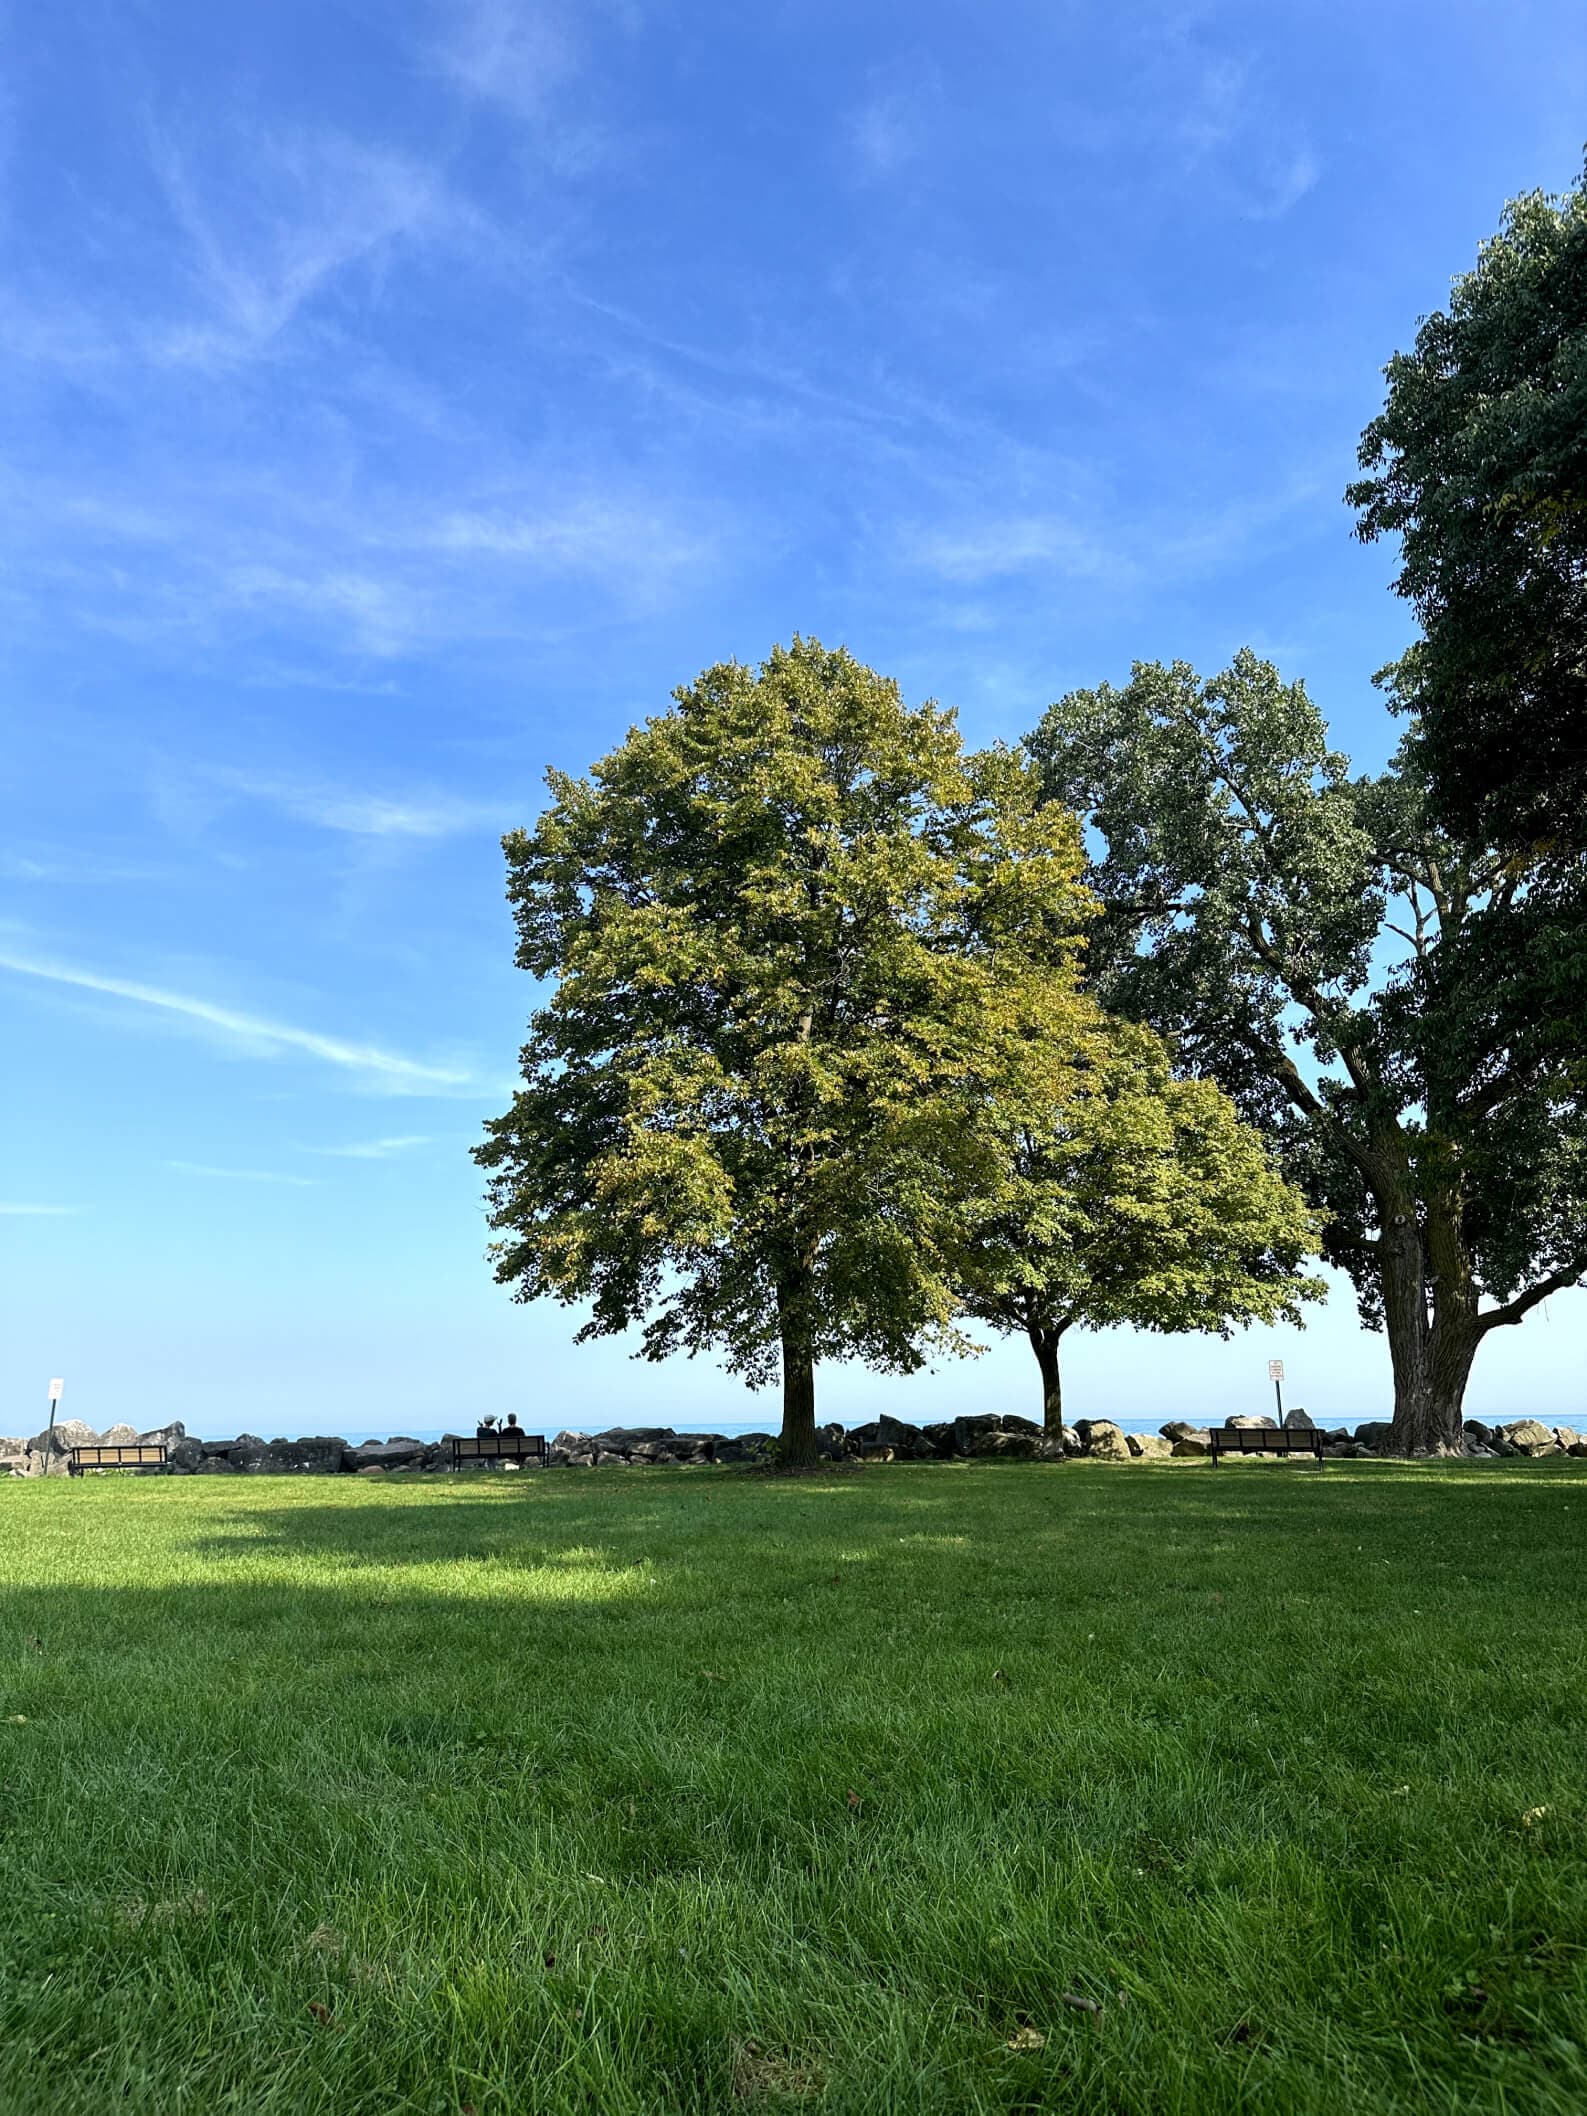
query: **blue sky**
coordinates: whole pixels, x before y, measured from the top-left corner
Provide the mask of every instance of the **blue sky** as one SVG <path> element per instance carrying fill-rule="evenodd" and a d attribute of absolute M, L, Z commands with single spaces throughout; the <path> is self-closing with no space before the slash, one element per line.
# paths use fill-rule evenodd
<path fill-rule="evenodd" d="M 1224 5 L 662 4 L 662 0 L 77 0 L 49 9 L 0 8 L 0 697 L 0 1026 L 8 1059 L 0 1126 L 0 1431 L 34 1427 L 52 1374 L 90 1423 L 178 1416 L 201 1429 L 394 1431 L 512 1405 L 534 1425 L 777 1413 L 705 1364 L 636 1367 L 617 1345 L 574 1349 L 563 1311 L 515 1307 L 490 1281 L 471 1142 L 507 1096 L 532 989 L 513 968 L 497 836 L 536 814 L 546 764 L 581 769 L 704 664 L 812 631 L 958 707 L 970 738 L 1018 737 L 1060 692 L 1162 654 L 1217 667 L 1247 640 L 1308 679 L 1348 750 L 1376 765 L 1394 739 L 1369 677 L 1408 637 L 1385 552 L 1355 546 L 1340 495 L 1388 358 L 1521 189 L 1569 185 L 1581 166 L 1587 35 L 1577 0 Z M 1265 1404 L 1264 1360 L 1285 1356 L 1295 1398 L 1329 1414 L 1378 1413 L 1387 1401 L 1386 1355 L 1341 1295 L 1305 1331 L 1171 1341 L 1114 1333 L 1070 1353 L 1072 1410 L 1170 1416 Z M 1567 1295 L 1481 1354 L 1471 1407 L 1583 1415 L 1584 1295 Z M 827 1374 L 823 1411 L 934 1416 L 1035 1401 L 1029 1353 L 1010 1347 L 908 1382 Z"/>

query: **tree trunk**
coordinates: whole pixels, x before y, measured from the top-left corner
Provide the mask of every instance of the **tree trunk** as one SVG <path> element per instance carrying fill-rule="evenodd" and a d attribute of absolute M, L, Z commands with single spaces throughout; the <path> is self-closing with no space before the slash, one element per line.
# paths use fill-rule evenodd
<path fill-rule="evenodd" d="M 783 1386 L 782 1454 L 786 1464 L 806 1467 L 818 1461 L 815 1420 L 815 1370 L 808 1276 L 778 1284 L 779 1327 L 781 1339 Z"/>
<path fill-rule="evenodd" d="M 1407 1198 L 1383 1216 L 1380 1259 L 1384 1318 L 1394 1378 L 1395 1400 L 1388 1447 L 1395 1452 L 1465 1453 L 1463 1395 L 1480 1338 L 1477 1296 L 1456 1240 L 1439 1244 L 1443 1269 L 1431 1283 L 1413 1204 Z"/>
<path fill-rule="evenodd" d="M 1043 1405 L 1042 1418 L 1044 1434 L 1051 1439 L 1061 1439 L 1063 1422 L 1062 1388 L 1060 1366 L 1060 1340 L 1063 1328 L 1032 1324 L 1026 1330 L 1041 1372 Z"/>

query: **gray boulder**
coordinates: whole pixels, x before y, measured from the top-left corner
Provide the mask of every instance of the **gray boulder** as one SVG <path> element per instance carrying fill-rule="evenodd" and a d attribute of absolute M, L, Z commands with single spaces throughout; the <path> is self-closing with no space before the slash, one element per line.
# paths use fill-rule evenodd
<path fill-rule="evenodd" d="M 1490 1444 L 1493 1437 L 1493 1429 L 1486 1424 L 1475 1419 L 1464 1420 L 1463 1430 L 1468 1440 L 1480 1444 L 1486 1448 Z"/>
<path fill-rule="evenodd" d="M 163 1444 L 169 1451 L 186 1437 L 186 1428 L 182 1421 L 174 1420 L 161 1427 L 147 1430 L 134 1436 L 139 1441 L 146 1444 Z"/>
<path fill-rule="evenodd" d="M 1299 1430 L 1315 1430 L 1315 1422 L 1302 1407 L 1294 1407 L 1285 1414 L 1283 1422 L 1286 1429 Z"/>
<path fill-rule="evenodd" d="M 203 1475 L 232 1475 L 238 1473 L 236 1468 L 228 1458 L 220 1455 L 204 1455 L 194 1468 L 194 1474 Z"/>
<path fill-rule="evenodd" d="M 1356 1426 L 1352 1437 L 1357 1444 L 1371 1451 L 1377 1451 L 1388 1444 L 1392 1428 L 1389 1421 L 1368 1421 Z"/>
<path fill-rule="evenodd" d="M 105 1429 L 99 1436 L 100 1444 L 113 1445 L 135 1444 L 141 1438 L 136 1429 L 126 1422 L 119 1422 Z"/>
<path fill-rule="evenodd" d="M 1044 1445 L 1040 1429 L 1026 1430 L 999 1428 L 995 1431 L 978 1436 L 972 1448 L 972 1454 L 977 1458 L 1020 1459 L 1037 1459 Z"/>
<path fill-rule="evenodd" d="M 884 1414 L 878 1421 L 877 1438 L 881 1445 L 891 1447 L 896 1458 L 920 1458 L 930 1456 L 934 1451 L 932 1443 L 922 1428 Z"/>
<path fill-rule="evenodd" d="M 168 1448 L 168 1465 L 178 1473 L 194 1473 L 207 1459 L 202 1441 L 192 1437 L 184 1437 Z"/>
<path fill-rule="evenodd" d="M 707 1462 L 710 1458 L 710 1446 L 716 1436 L 701 1434 L 691 1434 L 678 1433 L 667 1445 L 667 1453 L 675 1462 L 685 1465 L 695 1465 Z"/>
<path fill-rule="evenodd" d="M 975 1452 L 973 1443 L 978 1436 L 998 1429 L 1001 1421 L 994 1415 L 960 1416 L 953 1421 L 953 1442 L 952 1453 L 965 1457 Z"/>
<path fill-rule="evenodd" d="M 581 1431 L 564 1429 L 555 1434 L 550 1443 L 550 1450 L 559 1450 L 565 1455 L 591 1452 L 594 1444 L 593 1437 Z"/>
<path fill-rule="evenodd" d="M 1558 1445 L 1554 1432 L 1535 1419 L 1524 1419 L 1505 1424 L 1500 1430 L 1513 1447 L 1528 1456 L 1539 1456 L 1554 1451 Z"/>
<path fill-rule="evenodd" d="M 1133 1459 L 1166 1459 L 1174 1453 L 1174 1444 L 1158 1434 L 1127 1434 L 1124 1439 Z"/>
<path fill-rule="evenodd" d="M 608 1452 L 626 1454 L 638 1446 L 672 1440 L 675 1436 L 672 1428 L 627 1428 L 613 1427 L 593 1436 L 598 1445 Z"/>
<path fill-rule="evenodd" d="M 734 1463 L 757 1462 L 767 1459 L 775 1450 L 777 1444 L 774 1436 L 767 1433 L 750 1433 L 740 1436 L 730 1436 L 717 1439 L 712 1445 L 712 1459 L 718 1463 Z"/>
<path fill-rule="evenodd" d="M 34 1436 L 28 1443 L 29 1452 L 39 1455 L 66 1456 L 74 1447 L 96 1445 L 101 1436 L 82 1420 L 73 1418 L 59 1421 L 52 1430 L 47 1427 Z"/>
<path fill-rule="evenodd" d="M 1086 1454 L 1091 1459 L 1124 1462 L 1134 1459 L 1122 1429 L 1111 1421 L 1084 1421 L 1080 1429 L 1084 1435 Z"/>
<path fill-rule="evenodd" d="M 1171 1442 L 1190 1437 L 1203 1430 L 1189 1421 L 1173 1420 L 1160 1425 L 1159 1432 L 1161 1436 Z"/>
<path fill-rule="evenodd" d="M 1171 1451 L 1174 1456 L 1183 1458 L 1204 1457 L 1210 1454 L 1211 1435 L 1208 1430 L 1187 1429 L 1171 1442 Z"/>
<path fill-rule="evenodd" d="M 1226 1417 L 1222 1422 L 1226 1429 L 1278 1429 L 1275 1419 L 1268 1415 L 1235 1414 Z"/>
<path fill-rule="evenodd" d="M 347 1448 L 344 1442 L 334 1443 L 340 1451 L 334 1463 L 316 1464 L 303 1463 L 303 1467 L 333 1467 L 339 1470 L 344 1465 L 353 1470 L 371 1466 L 390 1469 L 423 1462 L 429 1452 L 425 1444 L 415 1439 L 400 1436 L 384 1441 L 368 1441 L 355 1448 Z M 301 1441 L 289 1444 L 298 1449 L 328 1448 L 332 1443 L 321 1441 Z"/>
<path fill-rule="evenodd" d="M 334 1474 L 342 1469 L 347 1450 L 345 1441 L 338 1436 L 313 1436 L 289 1440 L 276 1440 L 269 1445 L 262 1468 L 275 1472 L 321 1474 Z M 420 1442 L 403 1443 L 404 1451 L 399 1459 L 406 1461 L 417 1459 L 424 1452 Z"/>

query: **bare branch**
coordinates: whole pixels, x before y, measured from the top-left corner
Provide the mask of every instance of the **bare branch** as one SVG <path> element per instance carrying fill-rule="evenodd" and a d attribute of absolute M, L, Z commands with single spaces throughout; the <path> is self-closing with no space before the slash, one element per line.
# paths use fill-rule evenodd
<path fill-rule="evenodd" d="M 1479 1333 L 1485 1333 L 1493 1328 L 1517 1324 L 1535 1307 L 1555 1292 L 1581 1286 L 1587 1282 L 1587 1253 L 1542 1280 L 1504 1305 L 1479 1315 L 1477 1319 Z"/>

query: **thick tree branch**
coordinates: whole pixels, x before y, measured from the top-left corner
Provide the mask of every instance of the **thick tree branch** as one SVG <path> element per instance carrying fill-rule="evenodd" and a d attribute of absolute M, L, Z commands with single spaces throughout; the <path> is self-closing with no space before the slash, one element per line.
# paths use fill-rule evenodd
<path fill-rule="evenodd" d="M 1583 1254 L 1569 1265 L 1550 1275 L 1504 1305 L 1478 1315 L 1477 1322 L 1478 1332 L 1484 1334 L 1493 1328 L 1517 1324 L 1535 1307 L 1555 1292 L 1579 1286 L 1587 1281 L 1587 1254 Z"/>

